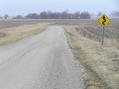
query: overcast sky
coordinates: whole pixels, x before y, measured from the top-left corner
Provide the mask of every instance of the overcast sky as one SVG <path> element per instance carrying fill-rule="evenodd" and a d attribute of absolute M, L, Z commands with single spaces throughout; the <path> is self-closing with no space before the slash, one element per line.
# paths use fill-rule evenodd
<path fill-rule="evenodd" d="M 34 12 L 38 13 L 45 10 L 46 11 L 58 11 L 60 12 L 65 10 L 69 10 L 70 12 L 83 11 L 89 11 L 91 13 L 97 14 L 96 13 L 101 11 L 104 12 L 108 13 L 114 11 L 119 11 L 119 0 L 0 0 L 0 15 L 8 14 L 12 16 L 19 14 L 26 15 L 27 13 L 31 13 Z"/>

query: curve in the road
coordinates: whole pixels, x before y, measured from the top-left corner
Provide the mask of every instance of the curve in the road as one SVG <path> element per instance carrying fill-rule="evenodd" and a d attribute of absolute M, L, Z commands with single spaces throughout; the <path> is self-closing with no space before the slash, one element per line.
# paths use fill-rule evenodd
<path fill-rule="evenodd" d="M 84 81 L 83 83 L 84 72 L 83 68 L 78 61 L 74 60 L 70 49 L 69 48 L 66 39 L 63 28 L 59 26 L 49 26 L 47 30 L 40 34 L 33 37 L 27 38 L 23 40 L 16 43 L 0 47 L 0 89 L 84 89 Z"/>

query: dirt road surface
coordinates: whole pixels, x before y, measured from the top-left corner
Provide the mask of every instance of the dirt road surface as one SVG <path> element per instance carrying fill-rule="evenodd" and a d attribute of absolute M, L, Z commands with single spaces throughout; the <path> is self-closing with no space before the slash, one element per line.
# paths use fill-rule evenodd
<path fill-rule="evenodd" d="M 38 35 L 24 39 L 24 40 L 17 42 L 16 43 L 3 46 L 0 47 L 0 89 L 84 89 L 84 85 L 83 78 L 85 73 L 83 68 L 78 61 L 74 60 L 73 61 L 73 57 L 71 51 L 68 46 L 65 35 L 64 34 L 64 30 L 62 27 L 58 26 L 49 26 L 47 30 Z"/>

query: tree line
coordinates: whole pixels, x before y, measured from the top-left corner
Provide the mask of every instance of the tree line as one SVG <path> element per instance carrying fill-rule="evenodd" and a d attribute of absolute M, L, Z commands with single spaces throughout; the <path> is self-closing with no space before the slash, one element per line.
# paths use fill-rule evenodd
<path fill-rule="evenodd" d="M 44 11 L 38 14 L 39 13 L 30 13 L 25 16 L 19 15 L 18 15 L 12 18 L 15 19 L 90 19 L 91 17 L 90 13 L 86 12 L 83 12 L 79 13 L 81 12 L 69 13 L 67 11 L 61 12 L 55 12 L 47 11 L 49 12 Z M 6 19 L 9 17 L 7 14 L 6 15 L 5 14 L 3 18 Z"/>
<path fill-rule="evenodd" d="M 22 15 L 18 15 L 12 18 L 13 19 L 90 19 L 91 17 L 90 13 L 88 12 L 81 12 L 69 13 L 68 11 L 58 12 L 44 11 L 38 14 L 39 13 L 30 13 L 24 16 Z M 117 16 L 119 16 L 119 11 L 115 11 L 110 14 L 110 15 L 114 17 Z M 2 19 L 8 19 L 9 17 L 8 13 L 7 15 L 6 13 L 3 17 L 0 17 L 0 19 L 4 18 Z M 97 16 L 103 15 L 102 14 L 100 11 Z"/>
<path fill-rule="evenodd" d="M 115 16 L 119 16 L 119 11 L 115 11 L 110 14 L 115 17 Z"/>
<path fill-rule="evenodd" d="M 90 15 L 88 12 L 81 12 L 83 13 L 78 12 L 72 13 L 68 13 L 67 11 L 61 12 L 53 12 L 47 11 L 49 12 L 44 11 L 39 14 L 35 13 L 31 13 L 27 15 L 24 17 L 19 15 L 13 18 L 16 19 L 23 19 L 21 18 L 30 19 L 81 19 L 79 18 L 86 19 L 90 19 L 91 16 Z"/>

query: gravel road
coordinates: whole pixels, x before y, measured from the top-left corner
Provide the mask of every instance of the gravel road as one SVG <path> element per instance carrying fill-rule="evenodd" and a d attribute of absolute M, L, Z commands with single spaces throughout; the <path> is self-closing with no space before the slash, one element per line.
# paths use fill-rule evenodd
<path fill-rule="evenodd" d="M 83 80 L 85 73 L 83 68 L 78 61 L 74 60 L 71 51 L 68 46 L 64 32 L 64 29 L 60 26 L 49 26 L 46 31 L 43 32 L 35 36 L 30 37 L 15 43 L 3 46 L 0 47 L 0 89 L 85 89 Z"/>

